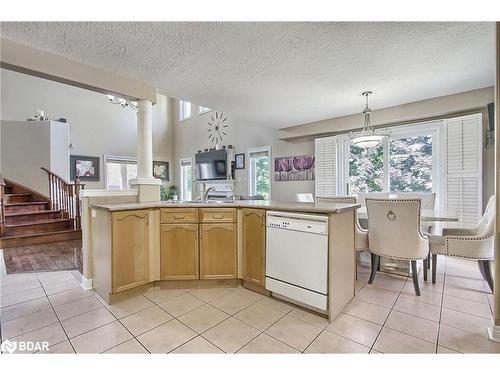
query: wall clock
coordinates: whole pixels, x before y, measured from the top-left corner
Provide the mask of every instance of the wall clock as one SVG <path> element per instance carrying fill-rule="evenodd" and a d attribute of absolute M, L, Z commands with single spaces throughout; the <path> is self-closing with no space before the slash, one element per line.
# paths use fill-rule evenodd
<path fill-rule="evenodd" d="M 211 143 L 215 143 L 216 145 L 223 142 L 224 137 L 227 136 L 228 126 L 227 117 L 221 112 L 216 112 L 211 115 L 210 119 L 208 122 L 208 136 Z"/>

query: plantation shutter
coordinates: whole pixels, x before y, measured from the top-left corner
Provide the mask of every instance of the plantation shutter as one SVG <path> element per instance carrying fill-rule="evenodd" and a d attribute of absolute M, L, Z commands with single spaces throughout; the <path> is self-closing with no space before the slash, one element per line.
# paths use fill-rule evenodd
<path fill-rule="evenodd" d="M 481 113 L 455 118 L 447 119 L 445 125 L 445 184 L 444 188 L 445 194 L 445 215 L 458 217 L 460 226 L 465 227 L 471 227 L 477 224 L 481 217 L 482 213 L 482 120 Z"/>
<path fill-rule="evenodd" d="M 315 197 L 332 197 L 336 195 L 337 191 L 337 180 L 338 176 L 337 171 L 337 137 L 329 137 L 325 138 L 319 138 L 315 140 Z"/>

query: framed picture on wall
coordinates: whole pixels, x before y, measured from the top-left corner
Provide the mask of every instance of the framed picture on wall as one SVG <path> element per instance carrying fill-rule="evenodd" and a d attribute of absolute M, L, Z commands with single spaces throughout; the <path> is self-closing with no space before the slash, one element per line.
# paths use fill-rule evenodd
<path fill-rule="evenodd" d="M 154 177 L 162 180 L 163 181 L 169 181 L 169 163 L 165 161 L 153 161 L 153 175 Z"/>
<path fill-rule="evenodd" d="M 70 155 L 70 178 L 72 181 L 76 180 L 76 177 L 79 177 L 81 181 L 100 181 L 100 157 L 87 156 L 75 155 Z"/>
<path fill-rule="evenodd" d="M 241 154 L 235 154 L 235 169 L 245 169 L 245 154 L 243 153 L 239 153 Z"/>

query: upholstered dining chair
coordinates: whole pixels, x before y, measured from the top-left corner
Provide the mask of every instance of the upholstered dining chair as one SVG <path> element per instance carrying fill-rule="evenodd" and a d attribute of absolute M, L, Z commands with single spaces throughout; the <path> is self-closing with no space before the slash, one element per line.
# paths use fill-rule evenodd
<path fill-rule="evenodd" d="M 398 192 L 394 195 L 396 199 L 421 199 L 421 210 L 435 210 L 436 193 L 430 192 Z"/>
<path fill-rule="evenodd" d="M 421 199 L 421 210 L 435 210 L 436 193 L 432 192 L 398 192 L 394 195 L 396 199 Z M 423 231 L 429 233 L 433 233 L 435 223 L 422 221 L 421 226 Z M 429 252 L 427 263 L 427 267 L 429 270 L 431 263 L 431 256 Z"/>
<path fill-rule="evenodd" d="M 362 207 L 366 207 L 366 198 L 375 199 L 387 199 L 391 198 L 389 193 L 379 192 L 371 192 L 369 193 L 356 193 L 356 199 L 357 203 L 361 205 Z M 366 230 L 368 227 L 368 220 L 364 218 L 360 218 L 359 221 L 361 227 Z"/>
<path fill-rule="evenodd" d="M 424 264 L 424 276 L 427 272 L 427 260 L 429 249 L 428 237 L 422 233 L 420 223 L 421 199 L 373 199 L 367 198 L 366 201 L 368 220 L 368 239 L 370 250 L 372 254 L 372 265 L 370 278 L 368 283 L 372 284 L 375 278 L 381 256 L 394 259 L 407 260 L 411 261 L 411 267 L 415 292 L 416 296 L 420 296 L 420 291 L 417 270 L 417 260 L 423 260 Z"/>
<path fill-rule="evenodd" d="M 366 207 L 366 199 L 386 199 L 390 198 L 390 193 L 380 192 L 370 192 L 368 193 L 357 193 L 355 194 L 357 201 L 357 203 L 361 204 L 362 207 Z"/>
<path fill-rule="evenodd" d="M 494 258 L 495 218 L 495 197 L 493 194 L 489 200 L 484 213 L 479 223 L 474 228 L 444 228 L 442 232 L 442 236 L 431 235 L 430 240 L 430 251 L 432 255 L 432 282 L 434 285 L 436 281 L 437 265 L 437 255 L 445 255 L 478 261 L 479 269 L 483 278 L 488 284 L 493 293 L 493 281 L 491 271 L 491 262 Z"/>
<path fill-rule="evenodd" d="M 357 213 L 355 213 L 355 225 L 356 223 L 355 232 L 355 247 L 356 251 L 361 251 L 365 250 L 369 251 L 368 236 L 368 231 L 364 229 L 359 225 L 359 221 L 357 217 Z M 352 196 L 335 196 L 333 197 L 316 197 L 316 202 L 344 203 L 356 203 L 356 197 Z"/>

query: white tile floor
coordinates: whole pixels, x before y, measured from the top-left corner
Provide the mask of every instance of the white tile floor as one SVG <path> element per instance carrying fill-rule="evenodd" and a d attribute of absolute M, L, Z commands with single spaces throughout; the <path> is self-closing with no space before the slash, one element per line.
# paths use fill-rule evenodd
<path fill-rule="evenodd" d="M 437 285 L 421 281 L 422 296 L 415 296 L 411 279 L 378 273 L 373 285 L 366 284 L 368 270 L 360 268 L 356 297 L 333 322 L 289 304 L 241 288 L 197 289 L 164 289 L 152 287 L 144 293 L 109 306 L 91 291 L 84 291 L 79 285 L 78 272 L 70 271 L 51 273 L 6 275 L 0 276 L 1 340 L 22 341 L 48 341 L 52 353 L 317 353 L 500 353 L 500 345 L 488 340 L 486 330 L 492 323 L 492 299 L 475 263 L 441 257 Z"/>

